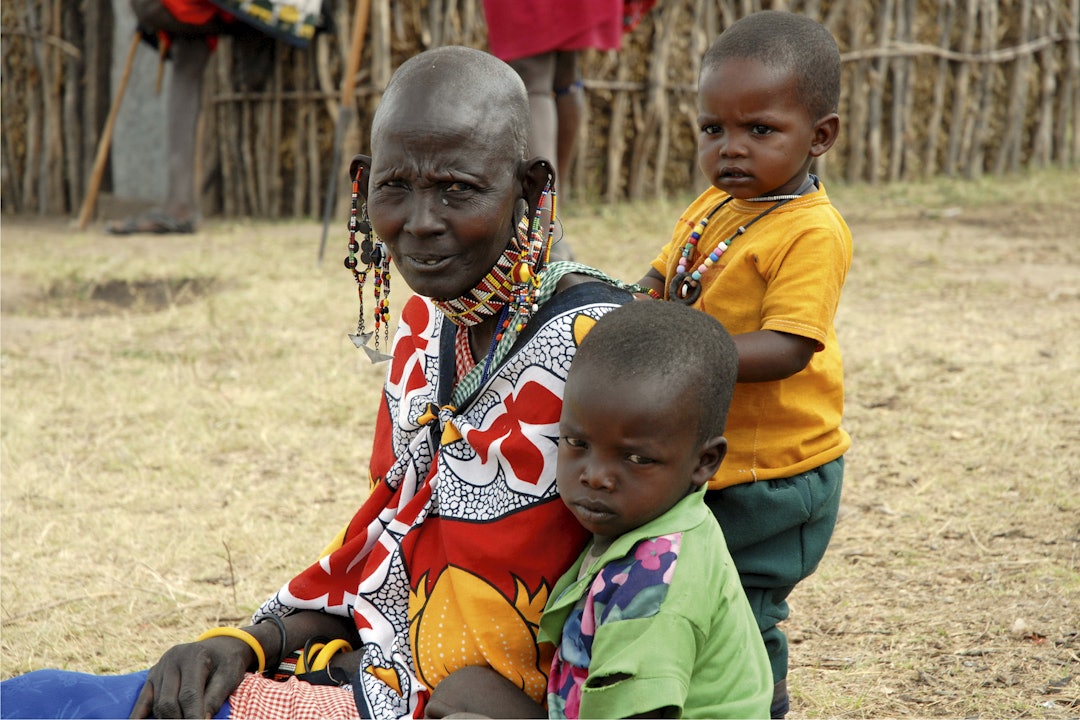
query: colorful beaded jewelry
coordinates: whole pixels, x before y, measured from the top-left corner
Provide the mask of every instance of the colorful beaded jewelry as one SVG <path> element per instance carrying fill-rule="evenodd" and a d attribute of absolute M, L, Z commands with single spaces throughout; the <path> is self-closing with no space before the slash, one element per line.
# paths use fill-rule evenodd
<path fill-rule="evenodd" d="M 553 283 L 547 281 L 551 249 L 553 243 L 556 224 L 556 196 L 553 184 L 553 178 L 549 177 L 532 218 L 523 215 L 509 246 L 516 254 L 516 260 L 510 269 L 509 276 L 514 283 L 511 298 L 499 309 L 500 313 L 489 350 L 482 366 L 475 366 L 460 376 L 466 365 L 459 362 L 459 381 L 453 392 L 455 405 L 467 397 L 487 380 L 493 367 L 497 366 L 509 351 L 518 335 L 526 326 L 534 313 L 538 311 L 541 296 L 550 297 Z M 542 217 L 545 210 L 550 212 L 546 234 L 542 230 Z"/>
<path fill-rule="evenodd" d="M 495 342 L 500 341 L 512 324 L 515 334 L 520 333 L 527 324 L 532 314 L 538 310 L 536 298 L 541 281 L 541 274 L 549 262 L 556 221 L 556 195 L 551 178 L 549 179 L 540 197 L 533 217 L 529 225 L 527 237 L 521 244 L 518 260 L 510 272 L 515 285 L 509 313 L 505 316 L 494 338 Z M 545 207 L 545 200 L 550 201 L 550 213 L 546 236 L 541 229 L 541 220 Z"/>
<path fill-rule="evenodd" d="M 351 270 L 356 281 L 359 303 L 359 314 L 356 332 L 348 335 L 358 349 L 363 349 L 373 363 L 389 360 L 390 356 L 380 350 L 380 329 L 382 333 L 382 344 L 389 349 L 390 255 L 385 245 L 373 232 L 365 203 L 361 208 L 362 218 L 357 218 L 360 179 L 364 170 L 360 167 L 352 184 L 350 217 L 348 224 L 349 233 L 348 254 L 344 261 L 345 267 Z M 364 287 L 369 271 L 373 276 L 373 293 L 374 307 L 373 315 L 374 331 L 366 332 L 364 316 Z M 363 237 L 363 241 L 358 243 L 356 237 L 358 230 Z M 367 345 L 374 337 L 374 348 Z"/>
<path fill-rule="evenodd" d="M 432 299 L 433 304 L 455 325 L 471 327 L 511 306 L 518 318 L 517 323 L 523 328 L 534 305 L 535 288 L 540 284 L 537 275 L 549 259 L 554 230 L 555 195 L 549 182 L 542 194 L 534 217 L 528 226 L 526 217 L 522 218 L 506 249 L 489 273 L 470 291 L 458 298 L 448 300 Z M 540 231 L 540 219 L 548 197 L 550 202 L 552 218 L 548 231 L 546 245 Z M 500 330 L 505 329 L 507 320 L 500 324 Z"/>
<path fill-rule="evenodd" d="M 688 238 L 678 262 L 675 276 L 669 287 L 669 296 L 691 306 L 701 295 L 701 278 L 720 258 L 729 248 L 732 242 L 747 231 L 756 222 L 788 202 L 802 196 L 798 194 L 770 196 L 749 199 L 748 202 L 774 202 L 773 205 L 737 229 L 731 236 L 717 244 L 715 248 L 690 272 L 691 258 L 712 217 L 735 198 L 730 196 L 724 199 L 705 216 L 699 222 Z"/>
<path fill-rule="evenodd" d="M 519 253 L 519 242 L 511 241 L 492 269 L 475 287 L 461 297 L 449 300 L 432 299 L 433 303 L 448 320 L 460 327 L 470 327 L 478 324 L 486 318 L 496 314 L 513 298 L 514 285 L 511 275 Z"/>

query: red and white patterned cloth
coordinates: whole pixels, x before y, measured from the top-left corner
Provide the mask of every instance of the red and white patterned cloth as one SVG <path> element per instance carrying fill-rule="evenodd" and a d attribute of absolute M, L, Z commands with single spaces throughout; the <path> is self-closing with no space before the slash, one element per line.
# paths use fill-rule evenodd
<path fill-rule="evenodd" d="M 550 588 L 581 550 L 587 535 L 557 496 L 555 469 L 562 387 L 579 340 L 598 318 L 632 296 L 603 283 L 582 283 L 552 297 L 531 320 L 509 354 L 472 396 L 448 411 L 452 383 L 440 368 L 454 368 L 457 330 L 426 298 L 412 297 L 402 312 L 377 422 L 369 472 L 374 484 L 370 497 L 354 516 L 337 547 L 285 586 L 256 613 L 256 618 L 305 608 L 351 617 L 357 628 L 363 668 L 353 686 L 362 717 L 421 717 L 431 688 L 453 671 L 468 665 L 489 665 L 543 702 L 552 647 L 535 641 L 539 618 Z M 444 409 L 437 416 L 429 411 L 432 406 Z"/>

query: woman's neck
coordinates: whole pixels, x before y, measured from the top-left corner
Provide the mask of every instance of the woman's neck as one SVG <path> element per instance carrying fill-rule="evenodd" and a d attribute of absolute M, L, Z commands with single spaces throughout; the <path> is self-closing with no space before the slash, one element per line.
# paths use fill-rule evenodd
<path fill-rule="evenodd" d="M 468 328 L 468 333 L 470 348 L 474 362 L 479 363 L 485 360 L 491 349 L 492 341 L 496 333 L 502 314 L 486 317 L 479 323 Z"/>

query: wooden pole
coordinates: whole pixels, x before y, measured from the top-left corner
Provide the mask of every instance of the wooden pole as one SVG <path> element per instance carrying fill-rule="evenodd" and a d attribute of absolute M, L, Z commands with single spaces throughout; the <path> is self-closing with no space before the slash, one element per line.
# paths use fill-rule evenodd
<path fill-rule="evenodd" d="M 960 65 L 953 87 L 952 106 L 944 170 L 945 174 L 951 178 L 963 167 L 961 157 L 965 151 L 965 125 L 968 112 L 968 97 L 973 62 L 965 62 Z M 964 18 L 959 52 L 969 56 L 973 51 L 977 32 L 978 0 L 964 0 Z"/>
<path fill-rule="evenodd" d="M 96 156 L 86 196 L 81 209 L 78 221 L 78 227 L 80 231 L 85 229 L 93 213 L 102 180 L 117 116 L 130 74 L 141 37 L 140 32 L 135 32 L 133 36 L 123 71 L 116 93 L 115 98 L 106 121 L 98 147 Z"/>
<path fill-rule="evenodd" d="M 337 182 L 337 175 L 340 171 L 342 148 L 345 132 L 355 113 L 355 98 L 356 76 L 359 71 L 370 8 L 370 0 L 360 0 L 355 11 L 352 36 L 343 83 L 335 131 L 329 181 L 324 206 L 323 225 L 318 254 L 318 263 L 321 264 L 325 249 L 326 237 L 336 198 Z"/>
<path fill-rule="evenodd" d="M 943 56 L 939 56 L 936 67 L 936 75 L 933 86 L 931 108 L 926 126 L 927 140 L 924 151 L 922 166 L 918 175 L 925 178 L 937 174 L 941 166 L 938 156 L 939 139 L 946 100 L 946 89 L 949 78 L 949 61 Z M 943 51 L 948 50 L 955 13 L 955 0 L 941 0 L 937 16 L 937 26 L 940 30 L 939 45 Z"/>
<path fill-rule="evenodd" d="M 1005 127 L 1002 131 L 1000 140 L 997 144 L 997 154 L 993 166 L 993 174 L 1002 175 L 1007 171 L 1015 173 L 1018 169 L 1022 150 L 1024 123 L 1027 113 L 1028 90 L 1031 77 L 1032 54 L 1025 54 L 1016 58 L 1014 62 L 1010 87 L 1008 93 L 1008 109 L 1005 119 Z M 1026 44 L 1031 38 L 1031 28 L 1032 0 L 1021 0 L 1019 38 L 1020 44 Z"/>

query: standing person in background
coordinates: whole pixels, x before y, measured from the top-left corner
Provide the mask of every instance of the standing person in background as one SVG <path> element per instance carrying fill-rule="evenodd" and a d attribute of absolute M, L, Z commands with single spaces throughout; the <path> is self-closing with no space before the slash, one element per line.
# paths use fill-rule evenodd
<path fill-rule="evenodd" d="M 237 79 L 243 90 L 260 87 L 273 63 L 274 35 L 299 47 L 306 47 L 318 24 L 322 25 L 321 0 L 284 0 L 276 5 L 295 9 L 289 16 L 298 20 L 284 25 L 270 17 L 242 13 L 239 2 L 202 0 L 130 0 L 140 30 L 149 43 L 164 49 L 174 65 L 166 96 L 166 152 L 167 196 L 160 208 L 106 224 L 106 232 L 121 235 L 140 233 L 193 233 L 198 221 L 195 168 L 197 126 L 201 105 L 204 73 L 220 34 L 231 35 L 239 49 L 238 55 L 243 59 L 237 70 Z"/>
<path fill-rule="evenodd" d="M 523 80 L 529 94 L 531 114 L 530 150 L 533 154 L 554 159 L 560 179 L 560 192 L 566 192 L 570 165 L 583 114 L 584 94 L 579 55 L 584 49 L 617 50 L 621 48 L 623 35 L 633 29 L 654 4 L 655 0 L 543 0 L 527 3 L 514 0 L 483 0 L 490 52 L 511 65 Z"/>
<path fill-rule="evenodd" d="M 788 712 L 788 643 L 778 624 L 790 614 L 786 599 L 796 584 L 814 572 L 830 540 L 839 508 L 845 454 L 852 440 L 841 426 L 844 402 L 843 368 L 833 320 L 852 259 L 852 234 L 818 178 L 809 173 L 813 160 L 827 152 L 838 138 L 841 60 L 836 41 L 825 27 L 805 16 L 770 10 L 746 16 L 726 29 L 703 56 L 698 85 L 698 165 L 712 185 L 683 212 L 672 236 L 640 283 L 654 295 L 690 305 L 717 318 L 733 336 L 738 353 L 738 379 L 728 422 L 728 454 L 704 497 L 722 528 L 770 656 L 775 684 L 771 716 L 780 719 Z"/>

